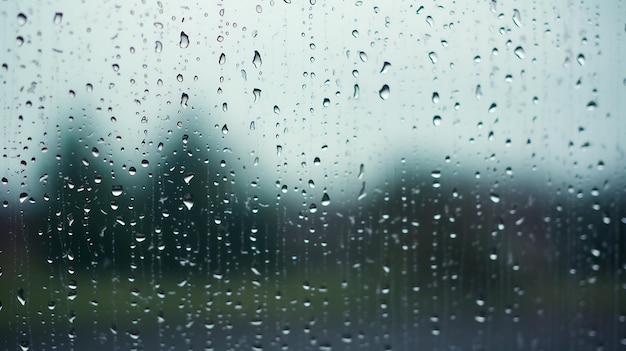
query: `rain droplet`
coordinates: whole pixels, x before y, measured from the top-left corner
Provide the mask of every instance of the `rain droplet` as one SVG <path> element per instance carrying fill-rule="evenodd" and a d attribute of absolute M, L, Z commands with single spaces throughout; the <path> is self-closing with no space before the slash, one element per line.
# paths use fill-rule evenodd
<path fill-rule="evenodd" d="M 61 23 L 62 21 L 63 15 L 64 14 L 60 12 L 56 12 L 53 19 L 53 24 L 57 25 Z"/>
<path fill-rule="evenodd" d="M 359 35 L 358 29 L 357 31 L 356 29 L 352 31 L 352 34 L 354 38 L 357 38 Z"/>
<path fill-rule="evenodd" d="M 328 206 L 330 204 L 330 200 L 329 195 L 325 192 L 322 197 L 321 204 L 323 206 Z"/>
<path fill-rule="evenodd" d="M 183 179 L 186 184 L 190 184 L 191 180 L 195 177 L 195 173 L 191 172 L 188 172 L 184 177 Z"/>
<path fill-rule="evenodd" d="M 181 97 L 181 101 L 180 103 L 182 108 L 187 108 L 188 104 L 189 97 L 187 93 L 182 93 Z"/>
<path fill-rule="evenodd" d="M 191 210 L 194 204 L 192 195 L 189 193 L 184 194 L 183 203 L 187 209 L 187 210 Z"/>
<path fill-rule="evenodd" d="M 433 117 L 433 125 L 435 126 L 439 126 L 441 124 L 442 120 L 441 116 L 437 115 Z"/>
<path fill-rule="evenodd" d="M 386 60 L 383 64 L 383 65 L 380 71 L 381 74 L 387 73 L 389 69 L 391 66 L 392 65 L 388 62 Z"/>
<path fill-rule="evenodd" d="M 226 61 L 226 57 L 224 53 L 220 53 L 222 54 L 220 55 L 218 63 L 221 65 L 223 65 L 225 62 Z"/>
<path fill-rule="evenodd" d="M 330 106 L 330 99 L 328 98 L 324 98 L 323 102 L 323 106 L 326 107 Z"/>
<path fill-rule="evenodd" d="M 113 185 L 112 188 L 112 192 L 111 192 L 114 197 L 118 197 L 122 195 L 123 191 L 123 186 L 121 185 Z"/>
<path fill-rule="evenodd" d="M 146 235 L 143 233 L 141 233 L 137 232 L 136 234 L 135 232 L 135 238 L 136 242 L 140 243 L 146 240 Z"/>
<path fill-rule="evenodd" d="M 187 48 L 189 45 L 189 38 L 187 34 L 183 31 L 181 31 L 180 36 L 180 41 L 179 46 L 182 48 Z"/>
<path fill-rule="evenodd" d="M 482 91 L 481 86 L 480 84 L 476 86 L 475 93 L 476 99 L 481 99 L 483 94 Z"/>
<path fill-rule="evenodd" d="M 25 305 L 26 301 L 24 295 L 24 291 L 21 287 L 17 292 L 17 299 L 19 303 L 23 306 Z"/>
<path fill-rule="evenodd" d="M 515 48 L 514 53 L 519 59 L 524 59 L 525 57 L 525 53 L 524 49 L 520 46 L 519 46 Z"/>
<path fill-rule="evenodd" d="M 19 26 L 22 26 L 26 24 L 27 22 L 27 16 L 23 13 L 19 13 L 17 17 L 17 22 Z"/>
<path fill-rule="evenodd" d="M 364 175 L 364 164 L 360 164 L 359 171 L 357 178 L 360 179 L 362 179 Z"/>
<path fill-rule="evenodd" d="M 159 41 L 155 41 L 155 53 L 157 53 L 157 54 L 162 52 L 163 46 L 161 42 Z"/>
<path fill-rule="evenodd" d="M 358 84 L 355 84 L 354 86 L 353 97 L 354 99 L 358 99 L 360 94 L 358 93 L 360 93 L 360 89 Z"/>
<path fill-rule="evenodd" d="M 425 20 L 430 27 L 433 28 L 434 26 L 434 20 L 431 16 L 427 16 Z"/>
<path fill-rule="evenodd" d="M 579 54 L 577 58 L 577 62 L 578 62 L 580 66 L 584 66 L 585 64 L 585 56 L 583 54 Z"/>
<path fill-rule="evenodd" d="M 437 63 L 438 59 L 438 56 L 436 52 L 430 52 L 428 55 L 430 60 L 433 64 Z"/>
<path fill-rule="evenodd" d="M 227 124 L 224 124 L 221 130 L 224 135 L 228 134 L 229 130 Z"/>
<path fill-rule="evenodd" d="M 359 53 L 359 57 L 362 62 L 366 62 L 368 58 L 367 54 L 365 52 L 361 51 Z"/>
<path fill-rule="evenodd" d="M 261 89 L 255 88 L 253 90 L 254 101 L 255 103 L 260 100 L 261 96 Z"/>
<path fill-rule="evenodd" d="M 379 95 L 381 99 L 386 100 L 389 98 L 390 93 L 390 89 L 388 85 L 386 83 L 379 91 Z"/>
<path fill-rule="evenodd" d="M 357 198 L 357 200 L 361 200 L 366 197 L 367 194 L 365 189 L 366 187 L 366 182 L 363 182 Z"/>
<path fill-rule="evenodd" d="M 435 102 L 435 104 L 439 102 L 440 98 L 439 94 L 437 93 L 439 92 L 434 92 L 431 99 L 434 104 Z"/>
<path fill-rule="evenodd" d="M 260 68 L 262 64 L 262 60 L 259 52 L 255 50 L 254 52 L 254 56 L 252 62 L 255 68 Z"/>
<path fill-rule="evenodd" d="M 515 25 L 519 28 L 523 27 L 522 26 L 521 20 L 521 16 L 519 10 L 515 9 L 513 11 L 513 15 L 512 19 Z"/>
<path fill-rule="evenodd" d="M 494 193 L 490 193 L 490 198 L 493 203 L 499 203 L 500 201 L 500 197 L 499 195 Z"/>

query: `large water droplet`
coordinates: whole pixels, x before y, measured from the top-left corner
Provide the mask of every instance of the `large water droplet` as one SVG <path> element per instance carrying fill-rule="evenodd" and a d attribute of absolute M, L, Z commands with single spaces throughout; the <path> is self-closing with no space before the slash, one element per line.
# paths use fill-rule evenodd
<path fill-rule="evenodd" d="M 367 54 L 365 52 L 361 51 L 359 53 L 359 57 L 362 62 L 366 62 L 368 58 Z"/>
<path fill-rule="evenodd" d="M 321 205 L 326 206 L 330 205 L 330 200 L 329 195 L 325 192 L 322 197 L 321 204 Z"/>
<path fill-rule="evenodd" d="M 26 24 L 27 22 L 27 16 L 23 13 L 19 13 L 17 17 L 17 22 L 19 26 L 22 26 Z"/>
<path fill-rule="evenodd" d="M 519 28 L 521 28 L 522 24 L 521 21 L 521 17 L 520 13 L 518 9 L 514 9 L 513 12 L 513 16 L 512 18 L 515 25 Z"/>
<path fill-rule="evenodd" d="M 435 126 L 439 126 L 441 124 L 442 120 L 441 116 L 437 115 L 433 117 L 433 125 Z"/>
<path fill-rule="evenodd" d="M 519 46 L 515 48 L 514 53 L 519 59 L 524 59 L 525 57 L 525 53 L 524 49 L 520 46 Z"/>
<path fill-rule="evenodd" d="M 490 198 L 493 203 L 499 203 L 500 201 L 500 197 L 499 195 L 494 193 L 490 193 Z"/>
<path fill-rule="evenodd" d="M 438 56 L 436 52 L 430 52 L 428 55 L 430 60 L 433 64 L 437 63 L 438 59 Z"/>
<path fill-rule="evenodd" d="M 254 100 L 255 103 L 260 100 L 261 96 L 261 89 L 256 88 L 252 90 L 254 91 L 253 92 Z"/>
<path fill-rule="evenodd" d="M 181 31 L 180 35 L 180 39 L 179 46 L 182 48 L 187 48 L 189 45 L 189 38 L 187 34 L 183 31 Z"/>
<path fill-rule="evenodd" d="M 218 63 L 221 65 L 223 65 L 225 63 L 226 59 L 226 57 L 224 53 L 221 53 L 219 59 Z"/>
<path fill-rule="evenodd" d="M 112 186 L 112 190 L 111 192 L 114 197 L 118 197 L 122 195 L 123 191 L 123 186 L 121 185 L 114 185 Z"/>

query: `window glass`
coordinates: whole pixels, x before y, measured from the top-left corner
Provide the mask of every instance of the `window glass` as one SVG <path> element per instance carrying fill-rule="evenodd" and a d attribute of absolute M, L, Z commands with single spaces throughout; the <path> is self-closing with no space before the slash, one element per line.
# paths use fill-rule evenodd
<path fill-rule="evenodd" d="M 496 350 L 614 350 L 626 348 L 626 223 L 624 142 L 626 81 L 624 5 L 623 1 L 329 1 L 261 0 L 255 1 L 2 2 L 1 80 L 0 289 L 0 349 L 279 350 Z"/>

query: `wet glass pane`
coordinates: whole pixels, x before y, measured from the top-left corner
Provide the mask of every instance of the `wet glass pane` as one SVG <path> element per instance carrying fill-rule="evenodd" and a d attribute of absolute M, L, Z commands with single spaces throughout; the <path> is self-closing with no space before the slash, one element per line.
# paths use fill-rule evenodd
<path fill-rule="evenodd" d="M 387 1 L 258 1 L 1 2 L 1 81 L 0 286 L 0 348 L 11 350 L 281 350 L 618 350 L 626 348 L 626 183 L 625 179 L 626 5 L 621 1 Z"/>

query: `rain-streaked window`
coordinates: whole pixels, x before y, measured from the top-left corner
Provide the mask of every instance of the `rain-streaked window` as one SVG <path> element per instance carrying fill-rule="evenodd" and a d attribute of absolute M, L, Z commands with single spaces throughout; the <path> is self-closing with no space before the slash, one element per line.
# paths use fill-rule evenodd
<path fill-rule="evenodd" d="M 625 154 L 626 116 L 626 4 L 622 1 L 314 1 L 279 0 L 275 1 L 3 1 L 0 6 L 2 28 L 0 82 L 1 133 L 0 234 L 0 349 L 15 350 L 619 350 L 626 349 L 626 167 Z"/>

